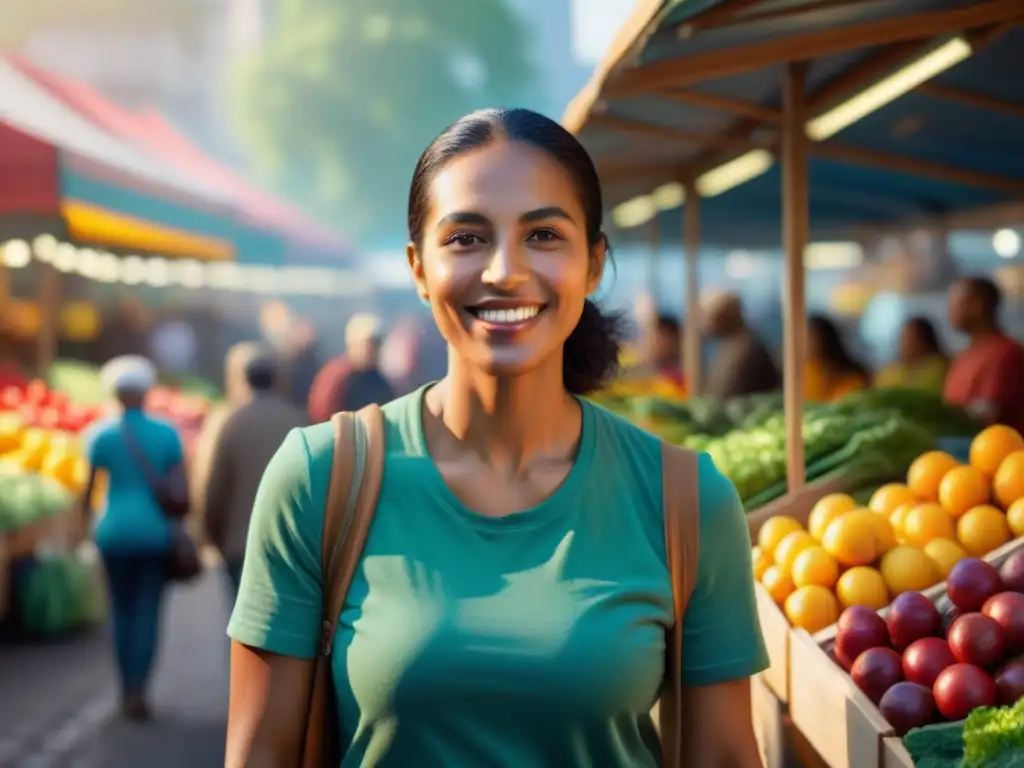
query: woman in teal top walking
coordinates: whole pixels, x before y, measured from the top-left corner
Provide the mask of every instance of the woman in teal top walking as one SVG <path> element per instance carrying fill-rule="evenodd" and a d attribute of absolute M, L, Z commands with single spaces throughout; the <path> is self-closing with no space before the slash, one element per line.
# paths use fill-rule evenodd
<path fill-rule="evenodd" d="M 672 590 L 666 563 L 660 445 L 656 438 L 579 397 L 602 386 L 615 371 L 621 335 L 619 318 L 603 314 L 588 297 L 598 289 L 607 255 L 599 182 L 593 164 L 576 139 L 551 120 L 525 110 L 488 110 L 463 117 L 431 144 L 418 163 L 410 190 L 408 260 L 417 289 L 450 346 L 446 378 L 384 406 L 386 451 L 381 492 L 365 549 L 341 616 L 332 654 L 344 767 L 453 768 L 630 768 L 659 765 L 658 747 L 649 740 L 649 711 L 663 679 L 666 633 L 673 623 Z M 333 450 L 332 425 L 322 424 L 290 432 L 265 474 L 255 505 L 238 600 L 229 627 L 232 644 L 231 696 L 226 765 L 230 768 L 292 768 L 303 742 L 308 690 L 321 629 L 321 536 Z M 751 722 L 749 677 L 768 666 L 755 609 L 747 524 L 735 490 L 706 455 L 699 460 L 700 548 L 696 584 L 682 627 L 688 768 L 760 766 Z"/>

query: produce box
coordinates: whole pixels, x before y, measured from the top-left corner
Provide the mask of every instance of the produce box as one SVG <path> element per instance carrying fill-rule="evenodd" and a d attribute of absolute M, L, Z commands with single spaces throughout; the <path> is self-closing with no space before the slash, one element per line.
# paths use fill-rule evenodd
<path fill-rule="evenodd" d="M 801 628 L 792 630 L 790 639 L 789 670 L 789 712 L 794 723 L 830 768 L 892 768 L 896 766 L 912 767 L 913 763 L 894 727 L 886 721 L 878 707 L 857 687 L 846 672 L 832 657 L 837 631 L 834 625 L 812 636 Z M 998 567 L 1013 554 L 1024 550 L 1024 537 L 1015 539 L 982 558 Z M 934 603 L 944 598 L 947 584 L 943 582 L 921 592 Z M 884 617 L 889 613 L 889 607 L 877 612 Z"/>
<path fill-rule="evenodd" d="M 761 584 L 755 581 L 755 594 L 761 627 L 771 664 L 770 668 L 763 673 L 764 682 L 782 703 L 788 701 L 788 670 L 790 626 L 784 614 Z M 806 485 L 802 490 L 779 499 L 747 516 L 751 540 L 756 541 L 760 528 L 768 519 L 781 514 L 790 515 L 805 525 L 815 504 L 825 495 L 846 491 L 847 481 L 840 476 Z"/>

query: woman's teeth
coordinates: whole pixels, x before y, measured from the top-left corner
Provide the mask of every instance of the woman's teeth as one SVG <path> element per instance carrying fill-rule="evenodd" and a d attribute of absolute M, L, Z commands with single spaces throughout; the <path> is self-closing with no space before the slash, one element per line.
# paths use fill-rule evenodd
<path fill-rule="evenodd" d="M 520 323 L 533 318 L 539 313 L 540 308 L 535 306 L 506 309 L 477 309 L 474 313 L 477 317 L 485 322 L 499 324 L 513 324 Z"/>

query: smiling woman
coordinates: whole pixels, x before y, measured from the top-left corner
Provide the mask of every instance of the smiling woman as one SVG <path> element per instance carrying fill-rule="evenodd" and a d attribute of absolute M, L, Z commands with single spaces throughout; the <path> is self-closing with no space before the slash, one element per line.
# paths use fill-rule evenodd
<path fill-rule="evenodd" d="M 750 719 L 749 677 L 767 665 L 754 605 L 749 530 L 736 492 L 707 456 L 682 452 L 580 397 L 605 382 L 618 358 L 619 319 L 600 312 L 593 300 L 607 256 L 599 181 L 588 155 L 570 134 L 549 119 L 525 110 L 489 110 L 464 117 L 436 139 L 419 160 L 410 190 L 408 261 L 417 289 L 450 347 L 445 378 L 383 407 L 383 480 L 366 542 L 340 615 L 327 617 L 327 634 L 343 766 L 491 767 L 502 766 L 749 768 L 760 764 Z M 335 442 L 331 424 L 291 432 L 268 469 L 255 504 L 241 587 L 229 629 L 233 642 L 227 767 L 290 768 L 302 752 L 314 659 L 318 656 L 325 591 L 320 556 Z M 667 690 L 678 717 L 663 756 L 651 729 L 650 707 Z"/>

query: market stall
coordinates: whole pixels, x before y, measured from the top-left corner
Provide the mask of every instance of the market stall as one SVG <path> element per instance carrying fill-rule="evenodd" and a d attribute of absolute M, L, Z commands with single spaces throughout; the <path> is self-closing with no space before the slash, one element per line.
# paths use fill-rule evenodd
<path fill-rule="evenodd" d="M 811 486 L 804 484 L 813 459 L 803 398 L 804 258 L 809 237 L 856 237 L 894 227 L 949 228 L 961 221 L 1020 221 L 1024 208 L 1024 135 L 1018 85 L 1008 73 L 1019 70 L 1024 3 L 1007 0 L 984 2 L 770 2 L 723 0 L 719 2 L 641 2 L 604 63 L 568 110 L 564 122 L 582 137 L 598 163 L 618 234 L 649 230 L 651 220 L 657 222 L 661 241 L 679 240 L 680 204 L 685 210 L 689 360 L 695 359 L 698 287 L 694 279 L 698 238 L 746 246 L 782 243 L 785 262 L 784 402 L 786 495 L 751 516 L 751 531 L 757 538 L 764 522 L 785 515 L 803 527 L 821 496 L 838 489 L 826 479 Z M 765 677 L 780 704 L 788 701 L 793 681 L 789 668 L 791 621 L 761 584 L 762 620 L 772 657 L 772 669 Z M 779 745 L 777 731 L 762 741 Z"/>

